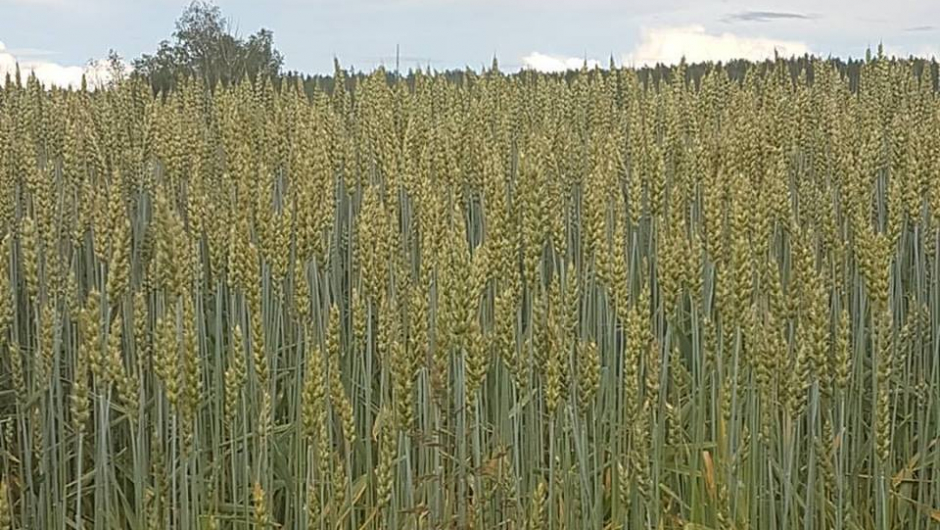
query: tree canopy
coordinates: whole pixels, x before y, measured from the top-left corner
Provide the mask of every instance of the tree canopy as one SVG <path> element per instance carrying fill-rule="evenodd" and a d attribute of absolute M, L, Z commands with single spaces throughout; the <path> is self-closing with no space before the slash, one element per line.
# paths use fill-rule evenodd
<path fill-rule="evenodd" d="M 208 86 L 225 85 L 235 82 L 245 76 L 278 76 L 283 64 L 283 56 L 274 46 L 273 31 L 263 28 L 245 38 L 238 35 L 231 22 L 224 17 L 219 7 L 204 0 L 193 0 L 177 20 L 172 39 L 162 41 L 155 53 L 143 55 L 133 62 L 134 73 L 148 78 L 156 92 L 174 87 L 177 79 L 191 77 L 201 78 Z"/>

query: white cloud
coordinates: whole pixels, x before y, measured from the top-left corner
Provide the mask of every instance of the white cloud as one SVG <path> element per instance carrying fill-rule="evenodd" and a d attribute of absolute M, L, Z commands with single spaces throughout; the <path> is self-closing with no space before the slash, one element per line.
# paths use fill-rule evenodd
<path fill-rule="evenodd" d="M 585 62 L 585 58 L 556 56 L 543 54 L 538 52 L 534 52 L 522 58 L 523 68 L 544 72 L 563 72 L 569 70 L 576 70 L 581 68 Z M 593 68 L 599 65 L 598 60 L 588 59 L 586 60 L 588 68 Z"/>
<path fill-rule="evenodd" d="M 641 32 L 641 40 L 632 52 L 623 56 L 624 64 L 628 66 L 653 65 L 657 63 L 677 64 L 684 55 L 687 62 L 726 61 L 730 59 L 762 60 L 773 56 L 775 51 L 783 57 L 810 53 L 809 47 L 803 42 L 738 36 L 732 33 L 710 34 L 700 25 L 672 27 L 644 28 Z"/>
<path fill-rule="evenodd" d="M 95 60 L 84 66 L 66 66 L 51 61 L 31 59 L 19 59 L 0 41 L 0 82 L 8 73 L 12 76 L 16 69 L 18 62 L 23 82 L 27 79 L 30 73 L 34 73 L 41 83 L 45 86 L 71 87 L 78 88 L 81 84 L 82 75 L 85 75 L 88 86 L 92 88 L 102 86 L 112 79 L 106 60 Z"/>
<path fill-rule="evenodd" d="M 733 59 L 743 59 L 758 61 L 773 57 L 775 52 L 783 57 L 798 56 L 811 52 L 809 46 L 801 41 L 742 36 L 727 32 L 717 34 L 709 33 L 700 25 L 645 28 L 641 30 L 639 42 L 631 52 L 623 55 L 623 66 L 644 66 L 659 63 L 676 65 L 684 56 L 687 62 L 726 61 Z M 584 58 L 559 56 L 534 52 L 522 58 L 523 68 L 546 72 L 560 72 L 579 69 L 585 62 Z M 597 60 L 587 59 L 587 66 L 592 68 L 600 64 Z"/>

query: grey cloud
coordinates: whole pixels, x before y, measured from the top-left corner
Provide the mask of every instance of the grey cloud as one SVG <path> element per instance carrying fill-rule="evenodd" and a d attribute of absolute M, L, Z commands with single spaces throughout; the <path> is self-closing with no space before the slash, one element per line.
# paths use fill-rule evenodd
<path fill-rule="evenodd" d="M 904 31 L 909 32 L 922 32 L 933 31 L 937 29 L 937 26 L 929 25 L 920 25 L 922 26 L 917 26 L 905 28 Z"/>
<path fill-rule="evenodd" d="M 789 12 L 763 11 L 743 11 L 738 13 L 731 14 L 722 19 L 726 22 L 765 22 L 781 20 L 809 20 L 817 18 L 817 15 Z"/>

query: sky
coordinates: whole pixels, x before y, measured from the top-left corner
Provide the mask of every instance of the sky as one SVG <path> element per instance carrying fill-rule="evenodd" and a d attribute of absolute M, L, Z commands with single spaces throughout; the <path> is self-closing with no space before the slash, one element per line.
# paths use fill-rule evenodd
<path fill-rule="evenodd" d="M 824 56 L 859 57 L 882 42 L 889 54 L 940 56 L 940 21 L 940 2 L 918 0 L 868 1 L 839 0 L 684 0 L 216 0 L 224 13 L 244 36 L 264 27 L 273 30 L 276 46 L 285 56 L 285 68 L 310 73 L 330 73 L 335 56 L 345 66 L 368 71 L 380 65 L 393 66 L 398 45 L 402 68 L 427 67 L 442 69 L 488 66 L 495 54 L 503 70 L 526 68 L 555 71 L 578 67 L 585 62 L 606 66 L 612 56 L 616 64 L 637 65 L 659 62 L 674 63 L 684 56 L 690 61 L 764 58 L 777 51 L 783 55 L 810 53 Z M 189 0 L 0 0 L 0 77 L 19 63 L 22 71 L 34 71 L 44 83 L 77 84 L 83 73 L 100 80 L 108 75 L 101 61 L 112 48 L 127 60 L 155 50 L 160 40 L 170 38 L 176 20 Z"/>

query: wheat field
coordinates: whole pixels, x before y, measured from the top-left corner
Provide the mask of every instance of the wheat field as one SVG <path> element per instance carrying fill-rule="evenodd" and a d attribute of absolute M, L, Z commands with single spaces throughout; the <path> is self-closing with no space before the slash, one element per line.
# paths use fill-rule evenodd
<path fill-rule="evenodd" d="M 620 529 L 936 529 L 940 527 L 940 105 L 935 85 L 937 64 L 878 55 L 850 65 L 816 58 L 648 69 L 584 69 L 566 74 L 481 72 L 345 73 L 312 84 L 285 77 L 210 89 L 191 79 L 160 95 L 134 76 L 98 91 L 43 89 L 35 78 L 6 80 L 0 101 L 0 530 L 379 529 L 615 530 Z"/>

